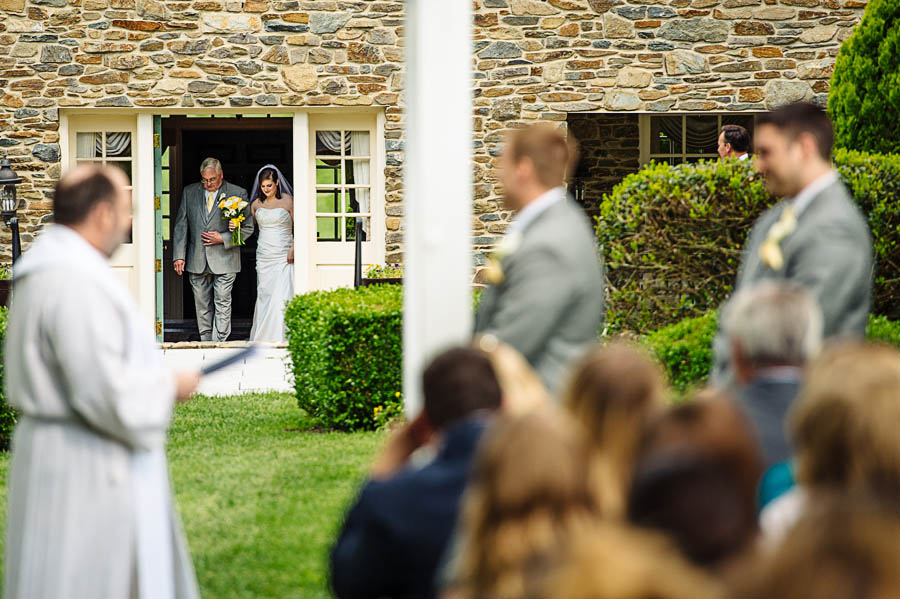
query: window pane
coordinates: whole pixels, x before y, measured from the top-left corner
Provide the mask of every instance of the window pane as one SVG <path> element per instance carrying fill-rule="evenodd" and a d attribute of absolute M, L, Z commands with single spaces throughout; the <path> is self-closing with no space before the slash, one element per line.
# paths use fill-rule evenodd
<path fill-rule="evenodd" d="M 697 154 L 717 154 L 718 138 L 718 118 L 715 116 L 698 116 L 692 115 L 685 117 L 686 125 L 686 153 Z"/>
<path fill-rule="evenodd" d="M 356 241 L 356 223 L 357 219 L 349 217 L 345 219 L 346 235 L 346 241 Z M 361 222 L 360 239 L 362 241 L 368 241 L 368 231 L 370 231 L 370 217 L 360 217 Z"/>
<path fill-rule="evenodd" d="M 350 213 L 356 213 L 369 214 L 371 210 L 370 202 L 371 192 L 369 188 L 350 188 L 346 190 L 347 198 L 346 212 Z"/>
<path fill-rule="evenodd" d="M 170 241 L 170 228 L 169 224 L 170 218 L 168 217 L 163 217 L 162 222 L 162 235 L 164 241 Z"/>
<path fill-rule="evenodd" d="M 316 155 L 325 156 L 341 156 L 341 145 L 342 135 L 340 131 L 316 131 Z"/>
<path fill-rule="evenodd" d="M 650 154 L 656 154 L 679 153 L 683 150 L 681 149 L 682 131 L 682 116 L 653 116 L 651 119 L 651 139 Z"/>
<path fill-rule="evenodd" d="M 321 242 L 332 241 L 340 241 L 340 235 L 341 231 L 340 226 L 341 217 L 317 217 L 316 221 L 317 227 L 317 241 Z"/>
<path fill-rule="evenodd" d="M 170 152 L 169 154 L 169 147 L 165 147 L 162 153 L 161 158 L 161 164 L 164 170 L 170 166 L 169 161 Z"/>
<path fill-rule="evenodd" d="M 320 185 L 335 185 L 341 183 L 340 160 L 328 161 L 316 160 L 316 183 Z"/>
<path fill-rule="evenodd" d="M 370 135 L 368 131 L 353 131 L 351 132 L 346 132 L 346 143 L 349 150 L 348 154 L 351 156 L 370 156 Z"/>
<path fill-rule="evenodd" d="M 132 163 L 129 159 L 128 161 L 110 161 L 106 164 L 122 169 L 128 179 L 130 185 L 132 181 Z"/>
<path fill-rule="evenodd" d="M 131 157 L 131 134 L 128 132 L 108 132 L 105 134 L 106 142 L 106 157 Z"/>
<path fill-rule="evenodd" d="M 343 211 L 341 203 L 341 190 L 337 189 L 331 189 L 327 190 L 317 190 L 316 195 L 316 213 L 339 213 Z"/>
<path fill-rule="evenodd" d="M 80 159 L 89 159 L 102 157 L 102 137 L 100 133 L 86 132 L 79 132 L 76 136 L 76 157 Z"/>
<path fill-rule="evenodd" d="M 344 172 L 347 184 L 366 185 L 370 185 L 370 165 L 369 160 L 346 160 L 344 163 Z"/>

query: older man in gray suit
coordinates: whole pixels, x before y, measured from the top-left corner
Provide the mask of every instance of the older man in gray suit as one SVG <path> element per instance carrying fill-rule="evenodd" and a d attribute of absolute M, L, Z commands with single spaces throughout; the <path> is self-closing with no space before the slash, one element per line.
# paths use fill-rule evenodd
<path fill-rule="evenodd" d="M 500 178 L 505 191 L 505 204 L 517 213 L 484 273 L 491 285 L 484 292 L 476 318 L 476 333 L 491 334 L 515 348 L 528 360 L 551 392 L 559 391 L 571 365 L 596 338 L 604 315 L 604 288 L 602 263 L 593 231 L 584 212 L 567 194 L 563 184 L 575 155 L 574 144 L 551 125 L 516 130 L 509 136 L 501 160 Z"/>
<path fill-rule="evenodd" d="M 185 186 L 176 219 L 173 243 L 174 269 L 179 276 L 187 270 L 194 296 L 199 333 L 202 341 L 226 341 L 231 332 L 231 293 L 237 274 L 241 270 L 240 249 L 233 245 L 228 225 L 218 205 L 221 200 L 236 195 L 246 202 L 249 198 L 245 189 L 224 181 L 221 163 L 214 158 L 207 158 L 200 164 L 201 182 Z M 241 237 L 245 240 L 254 232 L 253 220 L 248 203 L 244 211 L 245 220 L 241 228 Z"/>
<path fill-rule="evenodd" d="M 758 118 L 755 139 L 757 170 L 765 176 L 768 190 L 774 195 L 787 198 L 764 213 L 752 229 L 745 249 L 734 292 L 764 279 L 792 280 L 809 290 L 822 312 L 825 338 L 862 338 L 865 333 L 871 298 L 873 259 L 873 245 L 867 222 L 831 164 L 833 129 L 827 116 L 820 108 L 808 103 L 799 103 L 784 106 Z M 713 383 L 727 386 L 734 382 L 727 341 L 720 329 L 713 346 L 715 358 L 712 376 Z"/>

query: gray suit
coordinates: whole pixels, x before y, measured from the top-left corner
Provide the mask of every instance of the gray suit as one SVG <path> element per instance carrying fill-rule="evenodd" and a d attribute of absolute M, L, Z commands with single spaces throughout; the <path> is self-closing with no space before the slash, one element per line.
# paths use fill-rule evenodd
<path fill-rule="evenodd" d="M 522 233 L 522 244 L 502 261 L 503 281 L 484 290 L 476 317 L 475 332 L 494 335 L 523 354 L 551 392 L 559 391 L 573 362 L 596 340 L 605 313 L 603 267 L 592 228 L 581 207 L 567 197 L 551 205 L 526 226 Z"/>
<path fill-rule="evenodd" d="M 786 428 L 787 416 L 800 390 L 802 382 L 798 372 L 797 376 L 768 377 L 762 376 L 750 382 L 740 390 L 739 399 L 741 407 L 753 426 L 764 455 L 764 467 L 768 468 L 777 463 L 788 460 L 792 455 L 791 444 L 787 437 Z"/>
<path fill-rule="evenodd" d="M 245 189 L 223 181 L 211 211 L 207 212 L 205 190 L 200 182 L 185 186 L 176 219 L 173 240 L 173 260 L 186 260 L 185 268 L 193 290 L 199 331 L 202 341 L 226 341 L 231 329 L 231 292 L 237 273 L 241 271 L 240 248 L 232 245 L 227 220 L 223 220 L 218 204 L 221 199 L 236 195 L 246 201 L 248 197 Z M 245 240 L 255 231 L 249 204 L 244 210 L 245 220 L 242 224 L 241 238 Z M 207 231 L 217 231 L 221 233 L 224 244 L 204 246 L 200 234 Z"/>
<path fill-rule="evenodd" d="M 873 261 L 873 245 L 867 222 L 842 182 L 837 181 L 820 192 L 798 216 L 796 229 L 779 244 L 785 261 L 781 269 L 773 270 L 760 259 L 760 250 L 773 224 L 777 222 L 788 204 L 784 201 L 766 211 L 756 222 L 747 242 L 734 291 L 766 279 L 791 280 L 800 283 L 813 295 L 822 311 L 825 338 L 864 338 L 871 301 Z M 714 363 L 712 376 L 714 383 L 731 384 L 730 348 L 720 329 L 714 343 Z"/>

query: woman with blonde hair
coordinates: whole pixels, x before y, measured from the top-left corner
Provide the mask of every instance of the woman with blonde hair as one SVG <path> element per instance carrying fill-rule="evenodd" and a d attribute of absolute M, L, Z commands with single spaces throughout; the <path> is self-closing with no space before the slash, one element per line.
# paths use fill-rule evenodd
<path fill-rule="evenodd" d="M 547 390 L 540 378 L 524 357 L 511 346 L 502 342 L 492 335 L 482 335 L 475 338 L 474 347 L 488 357 L 499 382 L 503 399 L 503 409 L 506 414 L 518 415 L 545 407 L 550 403 Z"/>
<path fill-rule="evenodd" d="M 595 349 L 586 355 L 576 369 L 563 398 L 564 407 L 584 429 L 591 449 L 590 486 L 604 515 L 623 516 L 636 452 L 645 427 L 652 417 L 663 410 L 666 391 L 663 372 L 656 362 L 641 350 L 628 342 L 618 341 Z"/>
<path fill-rule="evenodd" d="M 497 422 L 481 446 L 464 502 L 462 517 L 462 544 L 451 596 L 472 599 L 514 599 L 546 596 L 545 579 L 573 532 L 598 518 L 595 504 L 587 485 L 588 460 L 582 438 L 566 416 L 556 410 L 534 410 L 518 417 L 508 416 Z"/>

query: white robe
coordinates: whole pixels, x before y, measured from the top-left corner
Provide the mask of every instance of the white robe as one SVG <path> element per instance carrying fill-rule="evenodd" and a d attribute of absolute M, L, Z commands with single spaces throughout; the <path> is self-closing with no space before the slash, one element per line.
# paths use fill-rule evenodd
<path fill-rule="evenodd" d="M 5 346 L 5 376 L 8 402 L 21 412 L 12 441 L 4 582 L 6 599 L 127 599 L 190 599 L 199 596 L 195 575 L 172 499 L 165 454 L 165 440 L 174 402 L 175 389 L 173 375 L 164 367 L 149 328 L 139 319 L 135 304 L 103 255 L 70 228 L 55 224 L 44 231 L 14 267 L 14 291 Z"/>

